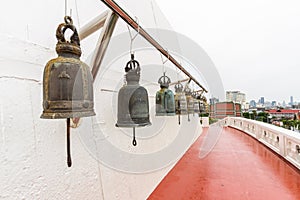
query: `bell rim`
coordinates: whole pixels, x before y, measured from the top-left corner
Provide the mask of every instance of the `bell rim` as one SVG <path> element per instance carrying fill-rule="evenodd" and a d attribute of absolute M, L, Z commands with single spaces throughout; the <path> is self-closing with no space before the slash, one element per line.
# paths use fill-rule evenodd
<path fill-rule="evenodd" d="M 170 113 L 156 113 L 156 116 L 174 116 L 177 114 L 174 112 Z"/>
<path fill-rule="evenodd" d="M 153 124 L 150 122 L 145 122 L 147 123 L 139 124 L 131 124 L 121 123 L 117 123 L 116 122 L 115 127 L 122 128 L 128 128 L 141 127 L 145 127 L 150 126 Z"/>
<path fill-rule="evenodd" d="M 63 119 L 72 118 L 76 118 L 91 117 L 96 115 L 96 114 L 93 109 L 92 111 L 79 112 L 75 113 L 67 113 L 60 112 L 62 113 L 53 112 L 49 112 L 45 111 L 41 114 L 40 118 L 43 119 Z"/>

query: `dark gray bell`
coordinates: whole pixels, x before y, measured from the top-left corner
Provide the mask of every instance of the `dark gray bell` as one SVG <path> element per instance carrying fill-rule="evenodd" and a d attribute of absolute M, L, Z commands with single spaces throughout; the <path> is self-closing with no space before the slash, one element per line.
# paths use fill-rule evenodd
<path fill-rule="evenodd" d="M 156 93 L 156 116 L 174 116 L 175 114 L 175 101 L 173 92 L 169 89 L 168 88 L 171 81 L 169 77 L 165 75 L 165 72 L 164 74 L 158 81 L 159 84 L 161 89 Z"/>
<path fill-rule="evenodd" d="M 148 95 L 147 90 L 143 87 L 139 85 L 140 75 L 140 66 L 138 62 L 134 60 L 134 56 L 132 53 L 131 59 L 127 64 L 125 68 L 126 75 L 125 76 L 126 82 L 124 86 L 119 90 L 118 97 L 118 111 L 117 115 L 118 119 L 117 120 L 116 127 L 131 127 L 133 128 L 138 127 L 142 127 L 146 126 L 151 125 L 149 118 L 149 108 Z M 134 131 L 134 138 L 133 142 L 134 146 L 136 145 L 135 136 L 135 128 Z"/>

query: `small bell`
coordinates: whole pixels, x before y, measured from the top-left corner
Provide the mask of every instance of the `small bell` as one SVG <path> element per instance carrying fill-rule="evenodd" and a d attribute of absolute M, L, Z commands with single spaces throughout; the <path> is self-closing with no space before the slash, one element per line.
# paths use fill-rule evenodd
<path fill-rule="evenodd" d="M 180 125 L 180 115 L 184 115 L 188 114 L 187 111 L 187 104 L 186 97 L 183 91 L 183 86 L 179 81 L 175 86 L 175 109 L 177 116 L 178 114 L 178 120 Z"/>
<path fill-rule="evenodd" d="M 142 127 L 146 126 L 151 125 L 149 118 L 149 108 L 148 95 L 147 90 L 143 87 L 139 85 L 140 75 L 140 66 L 138 62 L 134 58 L 134 54 L 132 54 L 131 59 L 127 64 L 125 68 L 126 75 L 125 76 L 126 82 L 124 86 L 119 90 L 118 97 L 118 111 L 117 115 L 118 119 L 117 120 L 116 127 L 133 127 L 133 145 L 136 146 L 135 133 L 135 127 Z"/>
<path fill-rule="evenodd" d="M 64 19 L 65 23 L 60 24 L 57 29 L 56 34 L 57 39 L 56 50 L 58 57 L 49 61 L 45 66 L 43 80 L 43 112 L 40 118 L 49 119 L 58 119 L 67 118 L 67 142 L 68 162 L 68 166 L 71 167 L 70 144 L 70 118 L 81 117 L 86 117 L 95 115 L 93 97 L 93 79 L 88 65 L 80 61 L 81 52 L 80 43 L 77 31 L 72 21 L 71 17 L 66 16 Z M 71 29 L 73 31 L 73 35 L 71 36 L 70 41 L 66 41 L 64 34 L 67 29 Z"/>
<path fill-rule="evenodd" d="M 175 101 L 173 92 L 169 89 L 169 85 L 171 82 L 170 78 L 167 76 L 164 74 L 158 81 L 159 84 L 161 89 L 156 93 L 156 116 L 174 116 L 175 114 Z"/>
<path fill-rule="evenodd" d="M 188 121 L 190 121 L 189 114 L 193 114 L 194 112 L 194 103 L 192 95 L 192 92 L 188 85 L 187 84 L 184 91 L 185 93 L 187 103 L 188 117 Z"/>

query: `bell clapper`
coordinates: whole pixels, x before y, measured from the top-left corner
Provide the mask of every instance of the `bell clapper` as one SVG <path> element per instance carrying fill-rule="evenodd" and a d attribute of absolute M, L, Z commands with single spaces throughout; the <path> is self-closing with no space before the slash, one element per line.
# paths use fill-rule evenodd
<path fill-rule="evenodd" d="M 70 118 L 67 118 L 67 163 L 68 167 L 71 167 L 72 165 L 71 155 L 70 148 Z"/>
<path fill-rule="evenodd" d="M 135 127 L 133 127 L 133 141 L 132 142 L 133 146 L 136 146 L 137 144 L 135 136 Z"/>
<path fill-rule="evenodd" d="M 71 128 L 78 128 L 80 125 L 82 119 L 80 118 L 71 118 L 71 123 L 70 124 Z"/>

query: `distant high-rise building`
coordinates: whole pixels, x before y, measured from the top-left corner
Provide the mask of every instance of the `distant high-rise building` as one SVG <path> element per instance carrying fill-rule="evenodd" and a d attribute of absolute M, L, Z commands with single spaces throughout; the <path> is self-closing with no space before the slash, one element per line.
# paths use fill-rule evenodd
<path fill-rule="evenodd" d="M 250 108 L 255 108 L 256 107 L 256 103 L 255 100 L 251 100 L 249 104 L 250 104 Z"/>
<path fill-rule="evenodd" d="M 264 105 L 265 104 L 265 100 L 264 97 L 261 97 L 259 101 L 260 104 Z"/>
<path fill-rule="evenodd" d="M 276 107 L 276 101 L 272 101 L 271 105 L 272 103 L 272 107 Z"/>
<path fill-rule="evenodd" d="M 283 101 L 282 105 L 285 109 L 286 105 L 285 101 Z"/>
<path fill-rule="evenodd" d="M 241 104 L 242 109 L 245 110 L 246 108 L 246 96 L 245 94 L 240 92 L 241 91 L 227 91 L 226 94 L 226 101 L 229 102 L 235 102 L 233 103 Z"/>
<path fill-rule="evenodd" d="M 293 98 L 293 96 L 290 96 L 290 104 L 291 106 L 294 105 Z"/>
<path fill-rule="evenodd" d="M 226 101 L 230 102 L 231 101 L 235 103 L 245 104 L 246 102 L 246 96 L 245 94 L 240 92 L 241 91 L 227 91 L 226 94 Z"/>

